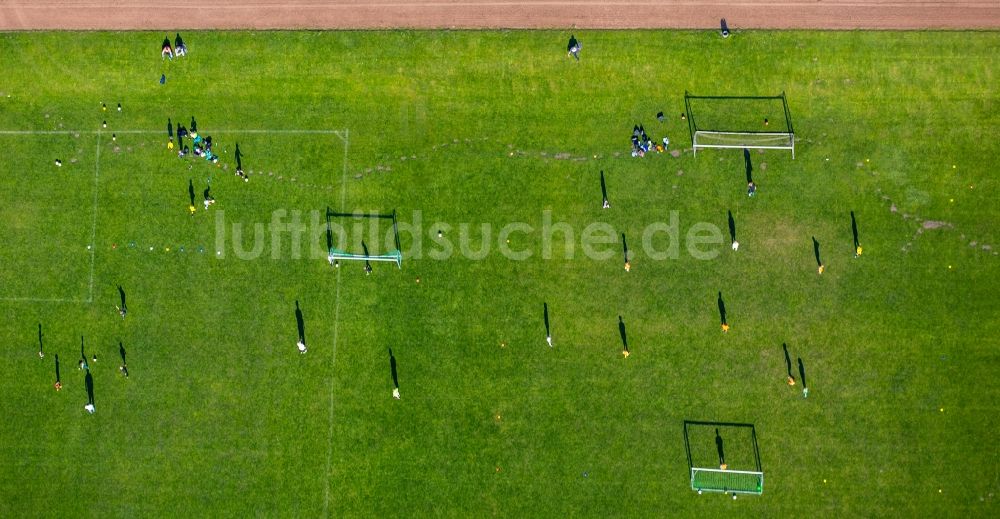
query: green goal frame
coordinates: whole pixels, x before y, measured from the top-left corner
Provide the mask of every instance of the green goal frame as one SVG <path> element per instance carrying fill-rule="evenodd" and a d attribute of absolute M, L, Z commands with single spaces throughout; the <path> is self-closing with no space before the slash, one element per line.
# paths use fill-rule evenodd
<path fill-rule="evenodd" d="M 691 489 L 699 493 L 706 492 L 715 492 L 731 494 L 740 494 L 761 495 L 763 491 L 764 475 L 761 465 L 759 450 L 754 424 L 739 423 L 694 421 L 684 420 L 684 440 L 688 461 Z M 749 433 L 752 447 L 752 466 L 740 467 L 732 469 L 717 467 L 707 467 L 697 466 L 693 459 L 689 434 L 690 426 L 706 426 L 712 428 L 747 429 Z"/>
<path fill-rule="evenodd" d="M 328 207 L 326 212 L 327 228 L 327 240 L 329 248 L 328 261 L 333 265 L 335 261 L 344 260 L 357 260 L 381 262 L 394 262 L 401 269 L 402 258 L 396 212 L 395 208 L 391 213 L 346 213 L 333 211 Z M 384 254 L 351 253 L 343 249 L 338 249 L 333 245 L 332 230 L 332 220 L 336 218 L 365 218 L 388 219 L 392 221 L 395 249 Z"/>
<path fill-rule="evenodd" d="M 696 156 L 699 148 L 742 148 L 790 150 L 793 160 L 795 156 L 795 134 L 785 92 L 772 96 L 710 96 L 694 95 L 685 90 L 685 108 L 694 155 Z M 762 101 L 766 102 L 780 101 L 782 109 L 779 115 L 783 115 L 783 121 L 775 120 L 774 130 L 754 130 L 742 127 L 738 123 L 734 126 L 714 121 L 699 123 L 698 115 L 692 107 L 692 101 L 704 101 L 724 104 L 728 101 Z"/>

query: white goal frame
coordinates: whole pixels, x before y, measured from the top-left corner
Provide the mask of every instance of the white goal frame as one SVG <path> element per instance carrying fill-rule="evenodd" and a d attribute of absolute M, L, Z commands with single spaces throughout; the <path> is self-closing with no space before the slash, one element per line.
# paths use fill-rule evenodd
<path fill-rule="evenodd" d="M 775 96 L 697 96 L 685 91 L 685 105 L 692 143 L 693 154 L 696 156 L 699 148 L 740 148 L 790 150 L 793 160 L 795 156 L 795 135 L 785 93 Z M 784 131 L 757 131 L 734 129 L 712 128 L 699 128 L 691 106 L 691 99 L 715 99 L 719 100 L 740 99 L 781 100 L 783 108 L 785 125 Z"/>
<path fill-rule="evenodd" d="M 691 467 L 690 472 L 691 489 L 700 492 L 706 491 L 733 494 L 744 494 L 761 495 L 763 490 L 764 478 L 764 473 L 761 471 L 727 470 L 712 468 Z M 696 477 L 697 473 L 717 473 L 721 475 L 735 474 L 740 475 L 753 476 L 757 482 L 757 490 L 749 490 L 744 487 L 730 488 L 723 486 L 705 486 L 696 484 Z"/>

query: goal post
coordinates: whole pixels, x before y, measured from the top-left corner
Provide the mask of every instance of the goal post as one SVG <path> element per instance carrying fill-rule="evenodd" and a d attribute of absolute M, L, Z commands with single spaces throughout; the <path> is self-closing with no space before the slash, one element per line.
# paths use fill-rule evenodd
<path fill-rule="evenodd" d="M 794 160 L 795 150 L 795 134 L 785 92 L 774 96 L 701 96 L 685 91 L 685 108 L 694 154 L 701 148 L 744 148 L 790 150 Z"/>
<path fill-rule="evenodd" d="M 754 424 L 719 422 L 708 422 L 684 420 L 684 437 L 688 463 L 691 489 L 699 493 L 710 492 L 759 495 L 763 493 L 764 475 L 761 465 Z"/>
<path fill-rule="evenodd" d="M 326 212 L 327 228 L 328 261 L 332 264 L 340 260 L 354 260 L 374 262 L 393 262 L 401 269 L 402 256 L 398 230 L 398 226 L 395 209 L 390 213 L 350 213 L 336 212 L 328 207 Z M 334 242 L 333 235 L 333 221 L 341 218 L 390 220 L 392 225 L 392 249 L 383 253 L 371 253 L 366 243 L 362 240 L 360 253 L 347 251 L 348 245 L 341 243 L 339 248 Z"/>

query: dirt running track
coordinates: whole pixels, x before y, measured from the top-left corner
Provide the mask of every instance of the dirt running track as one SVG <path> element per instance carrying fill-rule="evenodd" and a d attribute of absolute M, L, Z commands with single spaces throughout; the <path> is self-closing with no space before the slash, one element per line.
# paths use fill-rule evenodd
<path fill-rule="evenodd" d="M 131 30 L 145 29 L 172 30 L 189 29 L 294 29 L 483 28 L 714 28 L 724 16 L 732 29 L 751 28 L 900 29 L 1000 29 L 1000 0 L 589 0 L 156 0 L 0 0 L 0 30 L 84 29 Z"/>

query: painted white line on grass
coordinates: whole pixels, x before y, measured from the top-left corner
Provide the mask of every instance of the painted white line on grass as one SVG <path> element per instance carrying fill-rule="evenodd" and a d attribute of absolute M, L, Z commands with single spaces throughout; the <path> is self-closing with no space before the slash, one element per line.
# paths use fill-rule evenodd
<path fill-rule="evenodd" d="M 91 260 L 89 278 L 89 287 L 88 296 L 86 302 L 92 304 L 93 298 L 95 265 L 96 243 L 96 230 L 98 210 L 99 188 L 100 156 L 101 146 L 101 132 L 97 132 L 97 143 L 95 157 L 95 168 L 93 192 L 93 203 L 92 230 L 89 245 Z"/>
<path fill-rule="evenodd" d="M 333 443 L 335 377 L 331 376 L 328 437 L 328 447 L 326 461 L 323 516 L 329 518 L 330 477 Z M 337 268 L 336 273 L 336 284 L 335 307 L 333 341 L 333 351 L 331 369 L 335 368 L 339 328 L 339 318 L 341 287 L 341 269 Z M 347 163 L 347 157 L 349 146 L 349 130 L 345 130 L 343 134 L 337 133 L 344 144 L 341 201 L 341 209 L 345 206 L 346 201 Z"/>
<path fill-rule="evenodd" d="M 0 297 L 0 302 L 41 302 L 64 303 L 80 304 L 85 303 L 89 303 L 89 301 L 85 299 L 55 298 L 24 297 L 23 297 Z"/>

